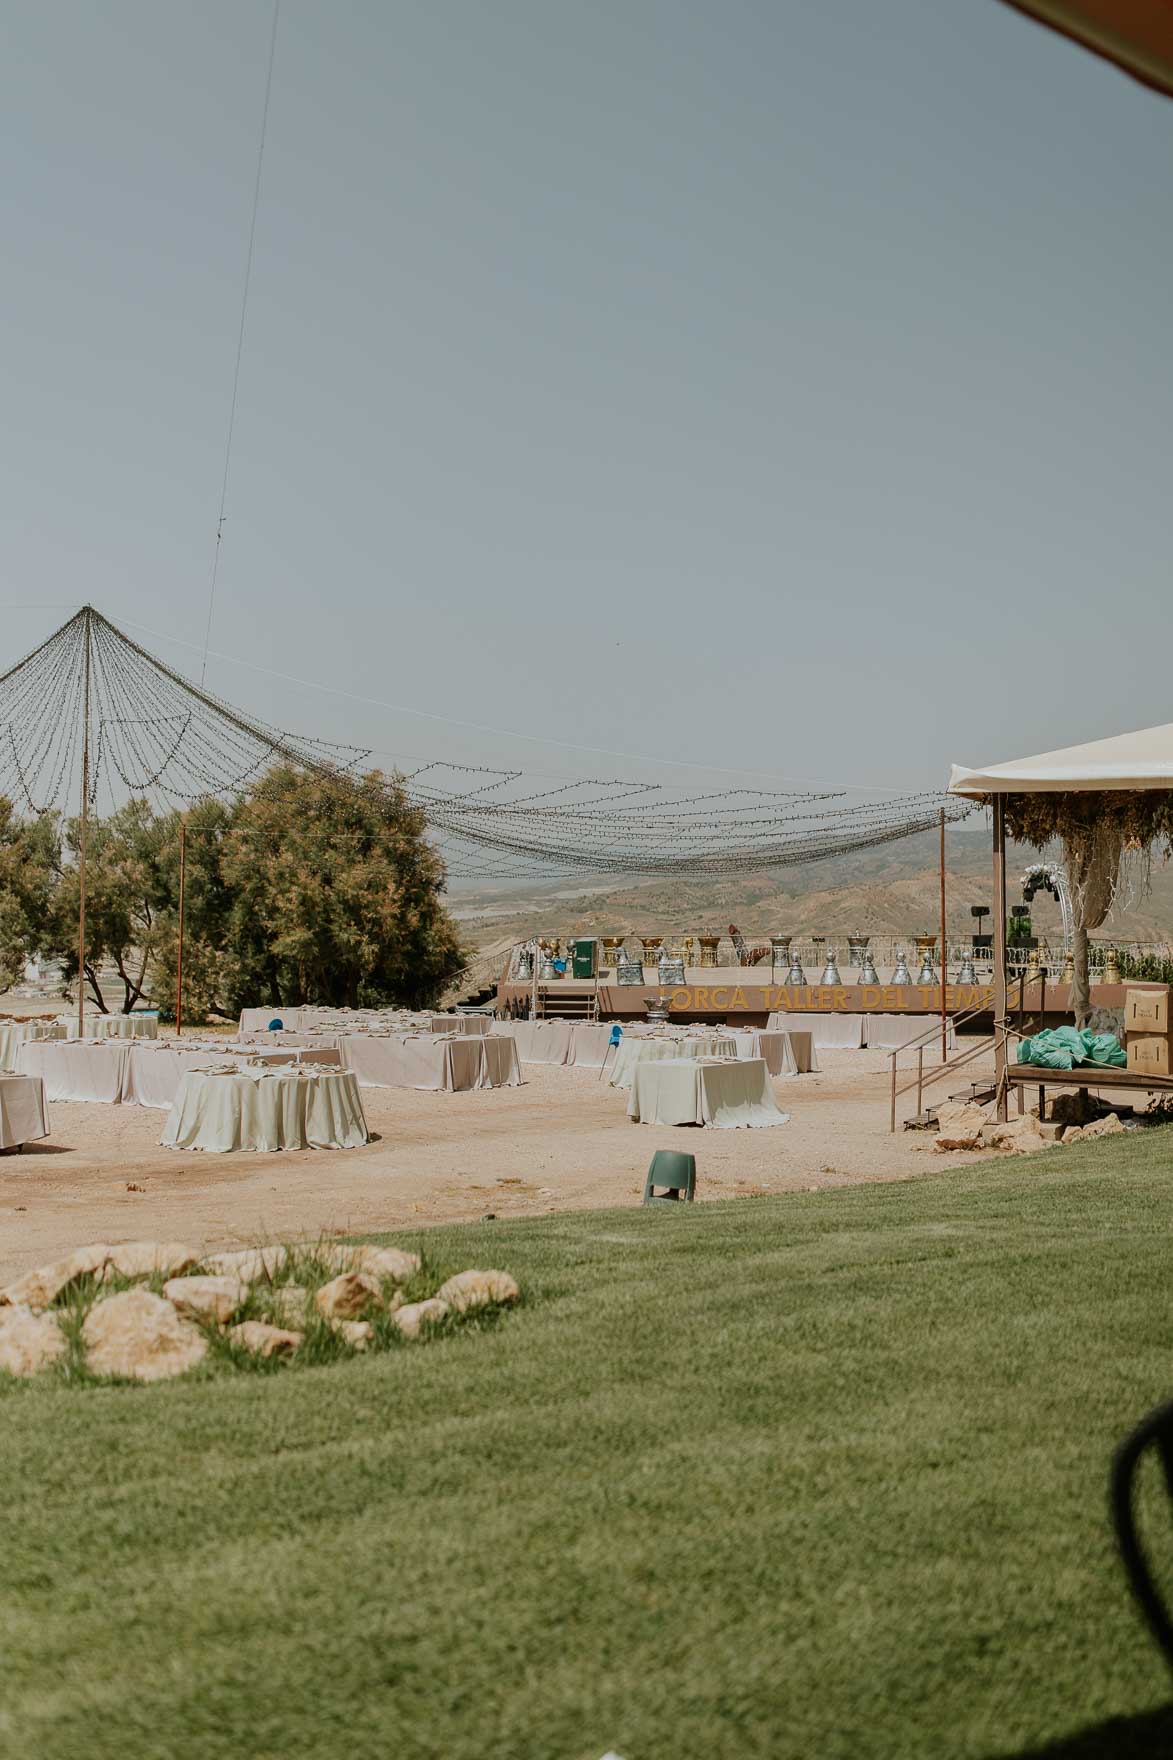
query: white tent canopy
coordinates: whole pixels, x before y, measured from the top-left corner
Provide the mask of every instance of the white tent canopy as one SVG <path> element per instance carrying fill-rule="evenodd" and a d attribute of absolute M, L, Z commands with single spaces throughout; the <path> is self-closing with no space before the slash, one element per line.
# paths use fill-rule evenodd
<path fill-rule="evenodd" d="M 948 793 L 965 797 L 1069 791 L 1104 791 L 1173 790 L 1173 723 L 978 769 L 952 765 Z"/>

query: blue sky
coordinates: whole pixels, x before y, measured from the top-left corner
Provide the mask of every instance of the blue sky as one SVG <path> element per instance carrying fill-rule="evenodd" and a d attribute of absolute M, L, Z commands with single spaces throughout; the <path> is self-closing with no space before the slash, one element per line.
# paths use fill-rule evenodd
<path fill-rule="evenodd" d="M 520 766 L 552 776 L 632 774 L 692 785 L 762 776 L 894 788 L 937 784 L 951 759 L 978 763 L 1173 718 L 1168 683 L 1173 106 L 991 0 L 897 0 L 812 7 L 783 0 L 373 3 L 283 0 L 280 19 L 208 684 L 243 707 L 289 728 L 372 745 L 388 761 L 435 756 Z M 0 101 L 5 187 L 3 530 L 5 664 L 87 599 L 184 670 L 200 672 L 271 17 L 258 0 L 187 7 L 109 0 L 101 6 L 11 7 Z"/>

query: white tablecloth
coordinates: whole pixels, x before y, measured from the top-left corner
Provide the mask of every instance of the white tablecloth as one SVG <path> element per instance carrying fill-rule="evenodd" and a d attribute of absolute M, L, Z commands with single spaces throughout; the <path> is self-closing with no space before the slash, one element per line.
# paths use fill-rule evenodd
<path fill-rule="evenodd" d="M 63 1041 L 66 1037 L 65 1028 L 55 1021 L 47 1020 L 7 1021 L 0 1023 L 0 1071 L 12 1073 L 17 1070 L 17 1052 L 20 1045 L 29 1040 Z"/>
<path fill-rule="evenodd" d="M 719 1038 L 713 1035 L 699 1035 L 657 1038 L 623 1038 L 610 1065 L 609 1081 L 611 1086 L 630 1089 L 635 1068 L 647 1061 L 687 1060 L 713 1056 L 734 1062 L 737 1058 L 737 1044 L 731 1037 Z"/>
<path fill-rule="evenodd" d="M 752 1029 L 737 1031 L 734 1035 L 738 1056 L 744 1058 L 761 1058 L 766 1064 L 769 1074 L 774 1077 L 798 1074 L 798 1068 L 794 1048 L 789 1032 Z"/>
<path fill-rule="evenodd" d="M 520 1063 L 550 1064 L 561 1065 L 570 1061 L 573 1035 L 578 1029 L 571 1021 L 504 1021 L 496 1024 L 492 1037 L 510 1038 L 516 1046 Z"/>
<path fill-rule="evenodd" d="M 510 1037 L 459 1035 L 448 1038 L 428 1035 L 410 1036 L 387 1036 L 352 1034 L 341 1039 L 343 1061 L 363 1086 L 408 1087 L 434 1091 L 460 1091 L 523 1084 L 516 1045 Z"/>
<path fill-rule="evenodd" d="M 117 1104 L 122 1100 L 125 1090 L 127 1062 L 131 1048 L 131 1041 L 117 1040 L 100 1043 L 85 1041 L 25 1041 L 18 1049 L 18 1066 L 21 1074 L 39 1077 L 43 1080 L 47 1099 L 51 1101 L 90 1101 Z"/>
<path fill-rule="evenodd" d="M 917 1039 L 924 1039 L 926 1061 L 940 1054 L 940 1017 L 909 1014 L 873 1014 L 866 1017 L 866 1043 L 869 1048 L 898 1049 Z M 947 1043 L 950 1051 L 955 1050 L 955 1035 L 952 1020 L 947 1022 Z"/>
<path fill-rule="evenodd" d="M 468 1014 L 442 1014 L 429 1017 L 428 1031 L 438 1034 L 453 1032 L 473 1036 L 488 1035 L 492 1023 L 489 1016 Z"/>
<path fill-rule="evenodd" d="M 91 1015 L 87 1013 L 87 1034 L 96 1040 L 113 1039 L 135 1039 L 154 1040 L 158 1034 L 158 1016 L 143 1014 L 133 1014 Z"/>
<path fill-rule="evenodd" d="M 668 1125 L 704 1125 L 716 1128 L 762 1128 L 787 1122 L 789 1116 L 780 1110 L 773 1094 L 764 1060 L 739 1059 L 702 1060 L 680 1059 L 642 1061 L 634 1067 L 627 1115 L 637 1122 Z"/>
<path fill-rule="evenodd" d="M 862 1014 L 854 1014 L 831 1012 L 802 1012 L 782 1010 L 770 1013 L 767 1029 L 787 1031 L 796 1029 L 810 1031 L 813 1035 L 813 1045 L 817 1048 L 861 1048 L 865 1042 L 864 1027 L 867 1017 Z"/>
<path fill-rule="evenodd" d="M 164 1146 L 209 1151 L 355 1148 L 369 1141 L 369 1135 L 356 1079 L 349 1071 L 315 1071 L 310 1075 L 247 1073 L 221 1074 L 187 1070 L 182 1079 L 161 1140 Z"/>
<path fill-rule="evenodd" d="M 39 1078 L 24 1075 L 0 1074 L 0 1148 L 18 1147 L 27 1142 L 49 1136 L 44 1086 Z"/>

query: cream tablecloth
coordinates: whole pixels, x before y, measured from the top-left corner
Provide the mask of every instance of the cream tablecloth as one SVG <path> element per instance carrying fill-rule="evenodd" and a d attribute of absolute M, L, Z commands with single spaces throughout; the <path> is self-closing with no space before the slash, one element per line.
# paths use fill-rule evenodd
<path fill-rule="evenodd" d="M 127 1062 L 131 1047 L 131 1041 L 116 1040 L 99 1043 L 89 1040 L 55 1042 L 25 1040 L 18 1049 L 18 1068 L 22 1074 L 43 1079 L 47 1099 L 51 1101 L 85 1101 L 117 1104 L 122 1100 L 125 1090 Z"/>
<path fill-rule="evenodd" d="M 27 1142 L 47 1137 L 49 1133 L 44 1086 L 39 1078 L 25 1075 L 0 1074 L 0 1149 L 18 1147 Z"/>
<path fill-rule="evenodd" d="M 355 1148 L 370 1140 L 357 1081 L 350 1071 L 296 1073 L 283 1069 L 276 1073 L 253 1072 L 219 1073 L 189 1070 L 183 1076 L 161 1140 L 163 1146 L 211 1151 Z"/>
<path fill-rule="evenodd" d="M 570 1061 L 573 1034 L 577 1029 L 571 1021 L 520 1020 L 497 1022 L 491 1037 L 512 1039 L 521 1063 L 562 1065 Z"/>
<path fill-rule="evenodd" d="M 89 1036 L 97 1040 L 112 1039 L 135 1039 L 154 1040 L 158 1035 L 158 1019 L 156 1015 L 137 1014 L 87 1015 L 87 1029 Z"/>
<path fill-rule="evenodd" d="M 861 1048 L 864 1043 L 864 1025 L 867 1017 L 862 1014 L 827 1012 L 802 1012 L 783 1010 L 770 1013 L 767 1025 L 770 1030 L 804 1030 L 813 1033 L 813 1043 L 816 1048 Z"/>
<path fill-rule="evenodd" d="M 706 1060 L 676 1059 L 641 1061 L 634 1068 L 627 1115 L 636 1122 L 667 1125 L 703 1125 L 715 1128 L 762 1128 L 785 1123 L 790 1116 L 780 1111 L 772 1091 L 764 1060 L 734 1059 Z"/>
<path fill-rule="evenodd" d="M 20 1045 L 27 1041 L 63 1041 L 66 1037 L 66 1030 L 58 1022 L 51 1020 L 33 1020 L 29 1021 L 11 1021 L 0 1023 L 0 1071 L 14 1073 L 17 1069 L 17 1052 Z"/>
<path fill-rule="evenodd" d="M 624 1038 L 617 1050 L 610 1068 L 609 1082 L 611 1086 L 630 1089 L 634 1069 L 646 1061 L 693 1060 L 702 1057 L 714 1056 L 722 1060 L 736 1061 L 738 1048 L 732 1038 L 720 1039 L 713 1035 L 655 1038 Z"/>
<path fill-rule="evenodd" d="M 903 1048 L 916 1039 L 924 1039 L 926 1061 L 940 1054 L 940 1017 L 908 1014 L 873 1014 L 866 1017 L 866 1043 L 869 1048 L 889 1050 Z M 949 1051 L 955 1050 L 955 1034 L 952 1021 L 947 1022 L 947 1043 Z"/>
<path fill-rule="evenodd" d="M 430 1017 L 427 1030 L 437 1034 L 452 1032 L 473 1036 L 488 1034 L 492 1023 L 489 1016 L 468 1014 L 443 1014 Z"/>
<path fill-rule="evenodd" d="M 461 1091 L 523 1084 L 516 1045 L 509 1037 L 458 1035 L 453 1037 L 357 1034 L 343 1036 L 341 1043 L 343 1061 L 363 1086 L 408 1087 L 434 1091 Z"/>
<path fill-rule="evenodd" d="M 798 1074 L 798 1065 L 789 1032 L 750 1029 L 736 1032 L 734 1036 L 739 1057 L 751 1059 L 760 1058 L 765 1061 L 769 1074 L 774 1077 Z"/>

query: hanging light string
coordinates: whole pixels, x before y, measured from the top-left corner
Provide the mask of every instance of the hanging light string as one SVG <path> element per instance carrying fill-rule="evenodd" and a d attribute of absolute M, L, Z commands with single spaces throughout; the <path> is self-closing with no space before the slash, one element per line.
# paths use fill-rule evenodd
<path fill-rule="evenodd" d="M 880 800 L 850 801 L 841 790 L 810 792 L 739 787 L 684 796 L 656 784 L 611 776 L 589 777 L 544 788 L 522 771 L 432 759 L 408 774 L 380 778 L 367 748 L 286 733 L 244 713 L 169 667 L 97 612 L 85 607 L 22 661 L 0 676 L 0 789 L 30 815 L 61 811 L 73 796 L 81 746 L 83 660 L 88 620 L 91 687 L 90 807 L 115 807 L 136 796 L 163 810 L 248 794 L 261 801 L 280 800 L 282 768 L 324 784 L 318 806 L 326 832 L 344 825 L 358 798 L 384 802 L 389 813 L 413 807 L 450 862 L 454 876 L 532 878 L 545 874 L 710 876 L 789 866 L 879 846 L 935 826 L 942 810 L 954 821 L 973 809 L 970 802 L 925 791 Z"/>

